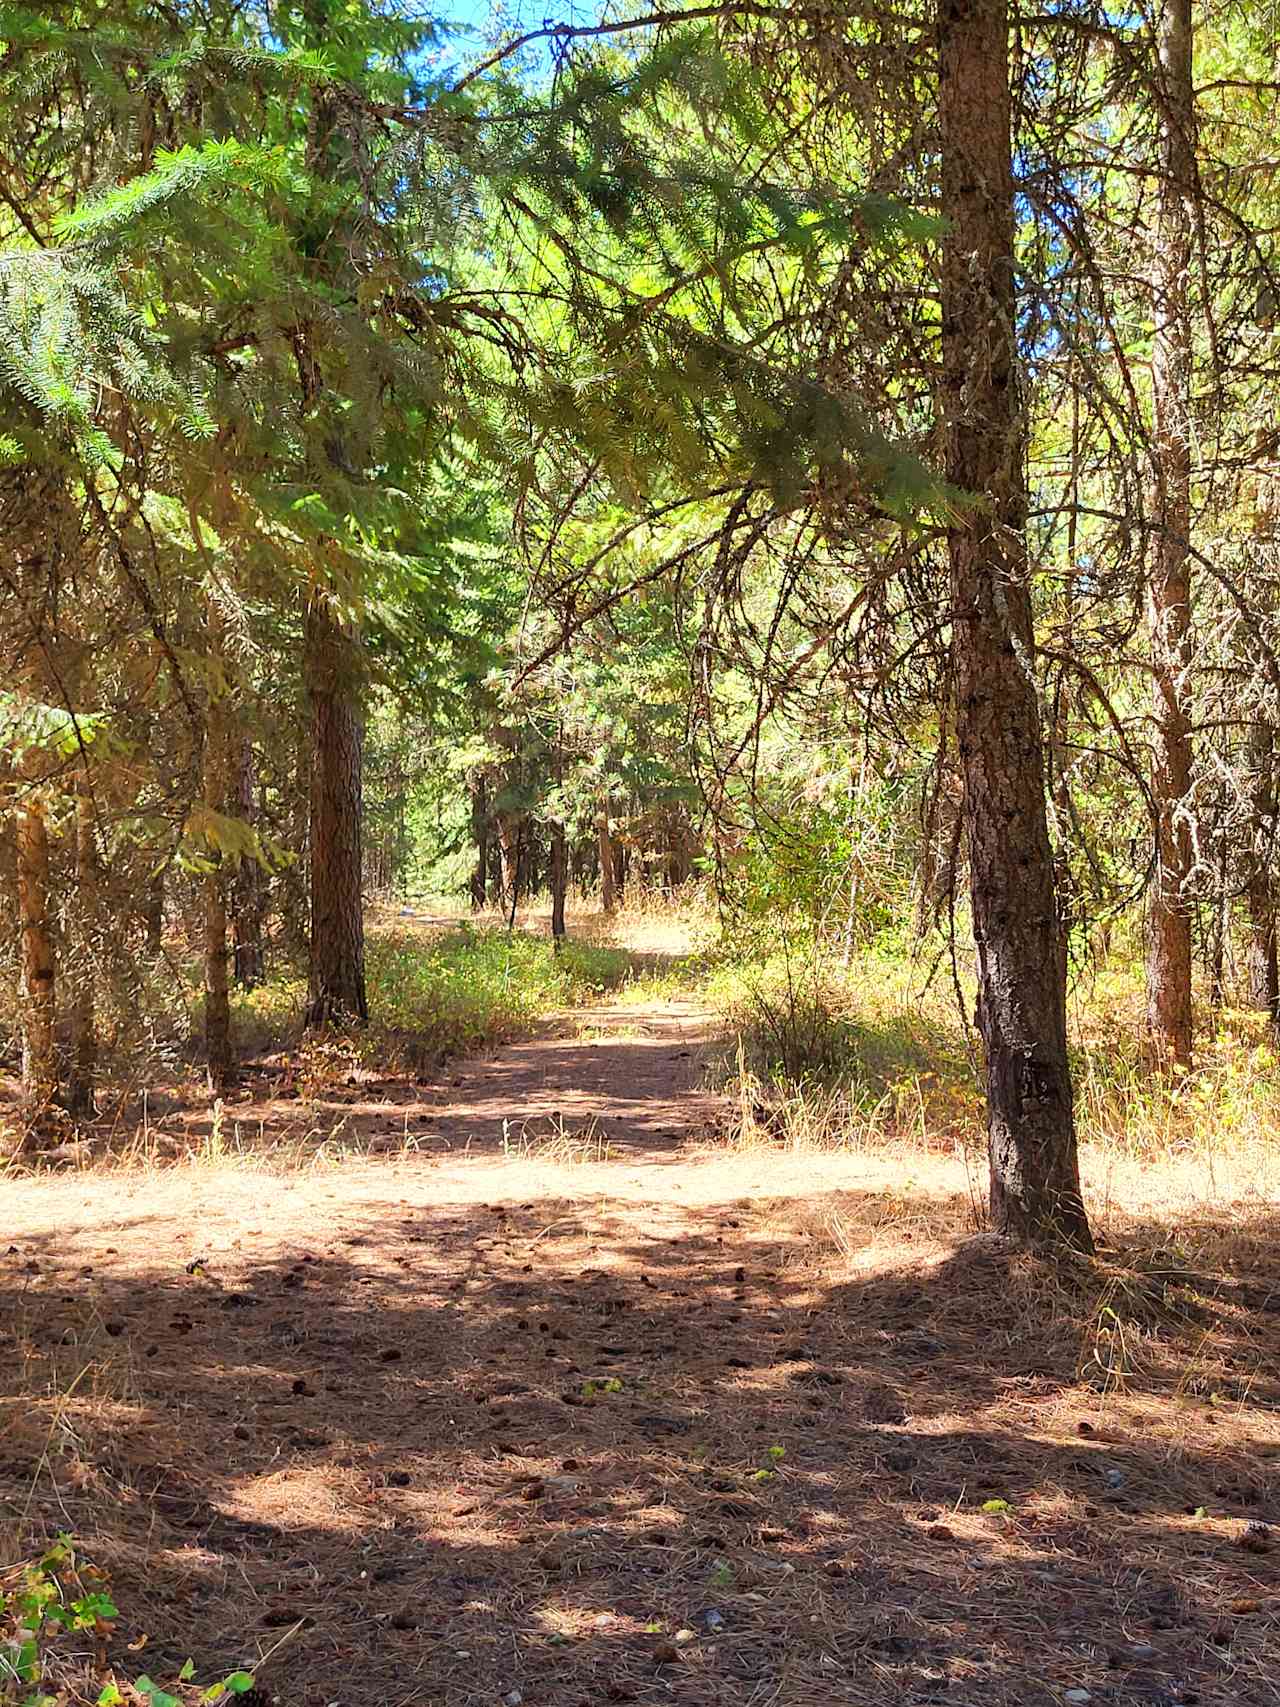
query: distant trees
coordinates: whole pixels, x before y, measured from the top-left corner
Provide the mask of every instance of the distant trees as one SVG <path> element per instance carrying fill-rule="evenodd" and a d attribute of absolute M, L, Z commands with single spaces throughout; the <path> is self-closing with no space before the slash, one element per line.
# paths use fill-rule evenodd
<path fill-rule="evenodd" d="M 778 13 L 731 5 L 694 19 L 548 28 L 556 77 L 501 49 L 445 87 L 423 70 L 443 37 L 417 10 L 375 0 L 204 9 L 62 0 L 2 20 L 0 146 L 12 167 L 0 211 L 0 650 L 8 734 L 0 798 L 29 1099 L 92 1111 L 98 1037 L 162 965 L 180 918 L 202 947 L 205 1044 L 214 1089 L 233 1076 L 232 987 L 262 982 L 271 946 L 307 954 L 311 1024 L 363 1020 L 365 890 L 445 874 L 480 907 L 548 889 L 559 930 L 575 882 L 613 910 L 640 879 L 673 884 L 710 869 L 724 893 L 774 855 L 784 889 L 809 860 L 824 926 L 845 942 L 894 911 L 973 926 L 997 1222 L 1019 1236 L 1087 1244 L 1074 1152 L 1063 989 L 1105 927 L 1145 959 L 1150 1054 L 1162 1070 L 1193 1067 L 1196 954 L 1211 1003 L 1241 992 L 1280 1021 L 1276 941 L 1280 589 L 1275 548 L 1280 299 L 1270 167 L 1255 141 L 1275 128 L 1272 46 L 1254 20 L 1164 0 L 1155 13 L 1100 18 L 949 0 L 927 15 Z"/>

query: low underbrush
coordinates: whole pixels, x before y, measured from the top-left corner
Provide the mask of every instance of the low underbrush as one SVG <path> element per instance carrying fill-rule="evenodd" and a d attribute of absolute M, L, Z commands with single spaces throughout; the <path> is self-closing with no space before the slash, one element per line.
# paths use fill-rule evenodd
<path fill-rule="evenodd" d="M 64 1532 L 35 1556 L 12 1564 L 0 1557 L 0 1698 L 31 1707 L 127 1707 L 211 1707 L 253 1694 L 254 1674 L 239 1668 L 212 1682 L 197 1680 L 195 1664 L 188 1658 L 173 1677 L 157 1683 L 140 1663 L 129 1676 L 118 1677 L 105 1656 L 120 1613 L 112 1598 L 107 1572 L 80 1555 L 72 1537 Z M 131 1645 L 135 1652 L 145 1644 L 145 1636 Z"/>
<path fill-rule="evenodd" d="M 957 1151 L 979 1166 L 985 1141 L 978 1038 L 960 1012 L 960 1000 L 972 1009 L 971 990 L 956 991 L 946 957 L 865 951 L 847 961 L 810 943 L 785 947 L 768 956 L 724 958 L 705 981 L 706 996 L 725 1022 L 727 1041 L 715 1064 L 716 1081 L 732 1097 L 734 1112 L 727 1139 L 736 1147 L 803 1151 L 854 1150 L 896 1146 L 921 1154 Z M 1118 962 L 1074 987 L 1070 1004 L 1071 1051 L 1083 1171 L 1104 1207 L 1121 1189 L 1148 1197 L 1162 1186 L 1173 1195 L 1256 1200 L 1280 1191 L 1280 1046 L 1264 1015 L 1240 1008 L 1201 1009 L 1195 1070 L 1174 1076 L 1154 1072 L 1143 1053 L 1141 967 Z"/>
<path fill-rule="evenodd" d="M 232 1047 L 238 1068 L 230 1098 L 239 1106 L 244 1090 L 288 1103 L 298 1116 L 288 1122 L 289 1138 L 266 1143 L 264 1116 L 242 1119 L 219 1101 L 209 1109 L 202 1058 L 203 1007 L 195 959 L 173 954 L 169 974 L 182 998 L 165 1031 L 154 1023 L 153 1003 L 140 1003 L 131 1026 L 123 1016 L 104 1037 L 100 1061 L 98 1116 L 92 1127 L 61 1121 L 57 1143 L 43 1145 L 40 1154 L 56 1164 L 106 1158 L 131 1165 L 196 1154 L 220 1161 L 234 1155 L 347 1153 L 346 1123 L 331 1108 L 396 1078 L 418 1083 L 453 1059 L 511 1042 L 557 1011 L 583 1006 L 623 987 L 636 969 L 626 950 L 610 943 L 569 941 L 556 948 L 546 935 L 491 924 L 434 918 L 429 922 L 372 920 L 365 951 L 370 1023 L 362 1027 L 303 1032 L 308 988 L 304 970 L 279 959 L 267 981 L 252 990 L 232 990 Z M 208 1113 L 199 1136 L 166 1130 L 166 1114 L 179 1105 L 203 1108 Z M 17 1155 L 18 1143 L 5 1143 L 4 1112 L 0 1107 L 0 1153 Z"/>
<path fill-rule="evenodd" d="M 624 982 L 628 968 L 627 954 L 618 948 L 568 942 L 557 952 L 546 938 L 497 928 L 476 928 L 464 921 L 454 927 L 431 932 L 399 926 L 372 931 L 367 944 L 366 967 L 370 1022 L 361 1053 L 376 1055 L 388 1048 L 411 1052 L 416 1065 L 427 1065 L 507 1041 L 553 1011 L 581 1004 Z M 231 1021 L 238 1036 L 261 1050 L 296 1037 L 306 1007 L 306 982 L 301 972 L 285 972 L 254 991 L 236 993 Z"/>

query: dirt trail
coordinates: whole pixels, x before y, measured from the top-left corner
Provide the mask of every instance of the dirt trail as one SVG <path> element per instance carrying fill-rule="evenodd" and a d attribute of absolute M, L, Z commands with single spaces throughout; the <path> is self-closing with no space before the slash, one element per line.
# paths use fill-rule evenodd
<path fill-rule="evenodd" d="M 471 1061 L 455 1078 L 455 1092 L 434 1109 L 434 1132 L 452 1147 L 490 1147 L 504 1140 L 522 1146 L 545 1144 L 563 1135 L 571 1140 L 598 1138 L 614 1149 L 664 1151 L 715 1129 L 724 1115 L 724 1100 L 702 1089 L 704 1049 L 712 1033 L 712 1016 L 689 999 L 645 1003 L 615 1003 L 575 1010 L 539 1036 L 504 1048 L 489 1061 Z"/>
<path fill-rule="evenodd" d="M 266 1699 L 293 1707 L 593 1707 L 604 1701 L 705 1707 L 883 1707 L 883 1703 L 1050 1707 L 1083 1690 L 1095 1703 L 1273 1707 L 1280 1642 L 1280 1541 L 1241 1546 L 1248 1521 L 1280 1517 L 1280 1381 L 1254 1350 L 1254 1318 L 1224 1289 L 1212 1366 L 1198 1327 L 1194 1356 L 1215 1400 L 1195 1399 L 1179 1358 L 1103 1395 L 1081 1369 L 1091 1307 L 1038 1263 L 969 1235 L 970 1199 L 961 1162 L 886 1154 L 746 1155 L 698 1141 L 723 1112 L 697 1082 L 707 1016 L 678 1000 L 643 1009 L 610 1003 L 452 1073 L 444 1091 L 390 1081 L 354 1086 L 353 1125 L 408 1137 L 392 1154 L 320 1154 L 290 1170 L 254 1158 L 4 1181 L 0 1207 L 0 1543 L 72 1530 L 109 1575 L 123 1615 L 107 1656 L 120 1674 L 170 1682 L 189 1655 L 204 1681 L 277 1648 L 262 1673 Z"/>

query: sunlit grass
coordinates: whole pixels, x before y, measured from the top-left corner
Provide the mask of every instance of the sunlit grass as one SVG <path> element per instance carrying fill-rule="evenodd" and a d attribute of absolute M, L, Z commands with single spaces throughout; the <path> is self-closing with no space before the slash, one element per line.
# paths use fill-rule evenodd
<path fill-rule="evenodd" d="M 594 999 L 626 978 L 629 962 L 624 949 L 569 941 L 557 952 L 547 938 L 496 927 L 475 927 L 465 920 L 452 927 L 427 931 L 403 925 L 384 926 L 370 933 L 365 964 L 371 1024 L 359 1052 L 373 1060 L 393 1039 L 411 1040 L 418 1064 L 476 1051 L 518 1035 L 547 1014 Z M 264 1045 L 288 1039 L 299 1027 L 306 1003 L 305 979 L 287 970 L 256 990 L 235 994 L 232 1019 L 238 1033 Z"/>
<path fill-rule="evenodd" d="M 726 1025 L 729 1042 L 720 1059 L 719 1079 L 734 1098 L 733 1143 L 809 1151 L 897 1146 L 919 1153 L 954 1150 L 979 1163 L 985 1142 L 979 1041 L 962 1019 L 949 967 L 938 977 L 936 957 L 863 952 L 844 965 L 838 956 L 777 951 L 765 957 L 727 960 L 705 978 L 703 989 Z M 1239 1008 L 1199 1009 L 1195 1066 L 1189 1074 L 1167 1075 L 1154 1071 L 1144 1048 L 1141 965 L 1119 957 L 1074 984 L 1069 1007 L 1077 1125 L 1085 1180 L 1104 1207 L 1118 1196 L 1144 1199 L 1156 1213 L 1162 1191 L 1184 1203 L 1227 1196 L 1253 1200 L 1280 1191 L 1280 1049 L 1264 1015 Z"/>

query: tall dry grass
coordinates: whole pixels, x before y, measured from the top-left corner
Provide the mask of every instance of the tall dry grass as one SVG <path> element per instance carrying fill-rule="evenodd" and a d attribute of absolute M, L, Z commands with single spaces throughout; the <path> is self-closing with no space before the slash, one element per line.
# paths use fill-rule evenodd
<path fill-rule="evenodd" d="M 960 1000 L 971 1011 L 972 991 L 953 986 L 949 968 L 886 952 L 855 955 L 847 965 L 819 953 L 803 962 L 783 948 L 771 957 L 723 964 L 706 979 L 705 992 L 723 1018 L 729 1040 L 717 1061 L 717 1078 L 733 1099 L 734 1115 L 728 1142 L 740 1149 L 770 1148 L 790 1152 L 897 1153 L 904 1166 L 953 1158 L 966 1179 L 982 1171 L 985 1136 L 978 1042 L 961 1017 Z M 1280 1046 L 1264 1015 L 1237 1008 L 1201 1010 L 1195 1070 L 1174 1077 L 1153 1071 L 1143 1051 L 1141 968 L 1119 962 L 1076 984 L 1070 1000 L 1071 1045 L 1082 1168 L 1096 1213 L 1188 1214 L 1198 1205 L 1236 1203 L 1243 1211 L 1276 1200 L 1280 1190 Z"/>

